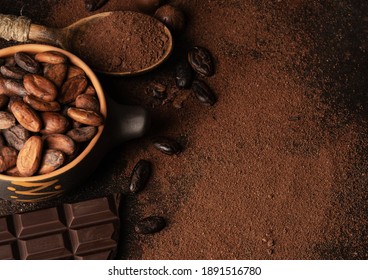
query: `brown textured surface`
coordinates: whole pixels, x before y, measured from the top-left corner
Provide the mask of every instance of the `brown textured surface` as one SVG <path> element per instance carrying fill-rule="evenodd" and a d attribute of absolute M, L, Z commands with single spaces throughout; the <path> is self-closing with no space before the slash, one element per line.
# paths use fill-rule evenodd
<path fill-rule="evenodd" d="M 367 60 L 366 47 L 367 3 L 359 0 L 326 1 L 286 0 L 279 1 L 245 0 L 190 1 L 178 0 L 173 2 L 183 8 L 189 19 L 186 32 L 177 36 L 175 53 L 171 60 L 155 72 L 135 78 L 120 78 L 100 77 L 107 93 L 122 103 L 141 104 L 153 114 L 153 127 L 146 137 L 125 144 L 108 154 L 95 174 L 82 188 L 63 199 L 71 201 L 82 196 L 92 196 L 121 189 L 126 193 L 130 171 L 141 157 L 152 161 L 155 170 L 146 189 L 140 194 L 126 196 L 124 214 L 127 229 L 122 237 L 125 242 L 120 251 L 120 257 L 126 259 L 368 259 L 367 148 Z M 173 93 L 173 61 L 187 46 L 202 45 L 212 52 L 216 63 L 216 74 L 206 80 L 218 95 L 218 103 L 212 108 L 203 107 L 190 95 L 181 109 L 176 109 L 170 101 L 160 105 L 144 91 L 152 80 L 167 84 L 171 97 L 188 92 Z M 49 1 L 51 9 L 42 9 L 42 16 L 28 5 L 22 11 L 40 23 L 63 27 L 88 14 L 84 10 L 83 1 Z M 150 236 L 136 236 L 131 228 L 136 219 L 153 214 L 168 217 L 168 227 L 160 233 Z M 167 135 L 177 139 L 186 147 L 180 156 L 171 157 L 158 153 L 150 143 L 150 136 Z M 99 11 L 134 9 L 134 1 L 111 0 Z M 41 205 L 16 205 L 2 201 L 0 205 L 0 213 L 37 208 Z M 6 12 L 7 5 L 2 5 L 0 12 Z M 12 7 L 7 10 L 13 13 L 20 12 Z"/>

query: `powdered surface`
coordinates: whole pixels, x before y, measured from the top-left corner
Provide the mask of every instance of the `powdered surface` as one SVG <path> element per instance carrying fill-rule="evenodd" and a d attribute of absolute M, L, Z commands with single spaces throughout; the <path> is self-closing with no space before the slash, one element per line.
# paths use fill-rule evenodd
<path fill-rule="evenodd" d="M 136 162 L 142 158 L 152 161 L 154 168 L 152 177 L 146 189 L 140 194 L 126 196 L 122 211 L 125 227 L 120 257 L 126 259 L 368 259 L 368 241 L 367 142 L 367 45 L 365 28 L 367 9 L 366 1 L 345 0 L 339 1 L 328 0 L 300 1 L 293 0 L 273 1 L 240 0 L 192 1 L 172 1 L 184 9 L 189 19 L 186 31 L 175 43 L 175 53 L 171 60 L 157 71 L 139 77 L 119 79 L 100 76 L 106 92 L 120 103 L 140 104 L 152 113 L 152 130 L 145 137 L 125 144 L 109 153 L 91 179 L 77 191 L 64 199 L 69 200 L 122 190 L 127 193 L 129 175 Z M 174 59 L 192 45 L 200 45 L 209 49 L 215 58 L 216 75 L 206 80 L 218 96 L 218 103 L 212 108 L 203 107 L 191 96 L 185 101 L 183 109 L 175 109 L 170 102 L 163 105 L 157 103 L 145 90 L 153 80 L 172 88 Z M 85 12 L 82 1 L 65 0 L 54 3 L 52 12 L 44 22 L 52 26 L 63 27 L 89 14 Z M 160 233 L 150 236 L 137 236 L 133 231 L 134 222 L 138 219 L 152 214 L 163 215 L 168 219 L 168 227 Z M 150 137 L 163 134 L 177 138 L 185 147 L 184 152 L 176 157 L 169 157 L 156 151 L 150 143 Z M 134 1 L 111 0 L 99 11 L 134 9 Z M 34 209 L 41 205 L 15 205 L 1 200 L 0 212 Z M 189 93 L 185 91 L 174 93 L 178 95 Z"/>
<path fill-rule="evenodd" d="M 81 58 L 94 69 L 103 72 L 135 72 L 149 67 L 159 62 L 167 52 L 169 44 L 169 37 L 165 34 L 163 24 L 152 18 L 138 13 L 126 12 L 117 12 L 105 17 L 96 19 L 88 23 L 81 32 L 76 32 L 72 39 L 71 49 Z"/>

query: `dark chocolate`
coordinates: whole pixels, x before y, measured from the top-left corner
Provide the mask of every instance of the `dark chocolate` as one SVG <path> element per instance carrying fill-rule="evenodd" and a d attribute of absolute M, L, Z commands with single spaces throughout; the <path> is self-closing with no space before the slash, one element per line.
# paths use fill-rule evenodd
<path fill-rule="evenodd" d="M 113 259 L 116 254 L 119 230 L 119 218 L 118 213 L 119 199 L 119 195 L 112 195 L 110 196 L 57 206 L 56 207 L 29 212 L 0 217 L 0 259 L 21 259 L 26 260 L 31 259 L 35 260 L 54 259 L 76 259 L 80 260 L 87 259 L 91 260 L 108 259 Z"/>

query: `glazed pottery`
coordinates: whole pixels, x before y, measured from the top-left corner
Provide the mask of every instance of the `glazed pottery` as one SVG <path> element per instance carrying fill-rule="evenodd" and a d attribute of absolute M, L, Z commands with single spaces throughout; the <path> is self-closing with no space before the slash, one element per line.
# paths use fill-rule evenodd
<path fill-rule="evenodd" d="M 98 127 L 98 132 L 88 145 L 74 160 L 62 167 L 50 173 L 43 175 L 37 175 L 29 177 L 16 177 L 0 174 L 0 198 L 7 200 L 11 200 L 21 202 L 36 202 L 50 199 L 61 195 L 81 185 L 95 169 L 104 155 L 113 147 L 120 143 L 143 135 L 147 130 L 149 123 L 148 113 L 141 107 L 121 105 L 111 100 L 105 95 L 98 79 L 91 69 L 79 58 L 69 52 L 52 46 L 36 44 L 25 44 L 2 49 L 0 51 L 0 58 L 11 56 L 18 52 L 37 53 L 47 51 L 57 51 L 66 55 L 69 59 L 70 63 L 82 68 L 91 82 L 95 89 L 100 103 L 100 111 L 105 118 L 105 124 Z"/>

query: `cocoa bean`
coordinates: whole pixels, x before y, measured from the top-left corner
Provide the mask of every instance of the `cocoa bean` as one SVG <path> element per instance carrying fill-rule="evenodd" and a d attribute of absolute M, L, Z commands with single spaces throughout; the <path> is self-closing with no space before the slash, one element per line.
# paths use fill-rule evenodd
<path fill-rule="evenodd" d="M 39 72 L 40 68 L 40 64 L 35 60 L 28 54 L 23 52 L 18 52 L 14 54 L 14 58 L 17 65 L 28 72 L 35 74 Z"/>
<path fill-rule="evenodd" d="M 44 141 L 47 148 L 53 149 L 61 151 L 67 155 L 71 156 L 76 152 L 76 148 L 77 148 L 74 142 L 70 137 L 63 134 L 50 134 L 44 136 Z"/>
<path fill-rule="evenodd" d="M 17 99 L 10 101 L 10 109 L 13 114 L 17 120 L 23 127 L 32 132 L 38 132 L 41 130 L 42 126 L 42 122 L 40 118 L 34 110 L 28 105 L 21 100 Z"/>
<path fill-rule="evenodd" d="M 26 75 L 28 72 L 18 66 L 5 66 L 5 65 L 0 67 L 0 71 L 3 76 L 9 78 L 21 80 L 23 79 L 24 75 Z"/>
<path fill-rule="evenodd" d="M 67 64 L 62 63 L 60 64 L 45 64 L 43 73 L 45 78 L 46 78 L 51 81 L 59 88 L 61 87 L 66 77 L 67 71 L 68 71 L 68 67 Z"/>
<path fill-rule="evenodd" d="M 182 59 L 176 66 L 176 76 L 175 74 L 176 83 L 177 87 L 181 89 L 184 88 L 188 88 L 191 86 L 193 78 L 193 75 L 192 70 L 187 60 Z"/>
<path fill-rule="evenodd" d="M 135 232 L 139 233 L 140 234 L 152 234 L 160 231 L 166 226 L 166 222 L 164 218 L 159 216 L 151 216 L 143 219 L 138 222 L 135 226 Z"/>
<path fill-rule="evenodd" d="M 80 75 L 72 78 L 66 81 L 62 86 L 60 95 L 58 99 L 59 102 L 63 104 L 68 104 L 74 101 L 75 101 L 76 97 L 82 93 L 83 93 L 86 88 L 88 84 L 87 80 L 84 76 L 80 76 Z"/>
<path fill-rule="evenodd" d="M 216 103 L 216 99 L 217 99 L 210 87 L 203 81 L 199 80 L 195 80 L 192 84 L 192 89 L 199 101 L 203 103 L 204 105 L 208 106 L 212 106 Z"/>
<path fill-rule="evenodd" d="M 40 132 L 43 134 L 47 134 L 64 133 L 68 128 L 70 124 L 67 118 L 62 115 L 62 114 L 55 112 L 42 112 L 41 114 L 41 118 L 44 125 L 43 130 L 42 128 Z"/>
<path fill-rule="evenodd" d="M 0 147 L 0 172 L 3 172 L 7 170 L 15 165 L 17 160 L 17 152 L 14 148 L 5 146 L 1 146 L 3 147 Z"/>
<path fill-rule="evenodd" d="M 131 192 L 135 193 L 139 192 L 144 189 L 147 183 L 151 173 L 151 164 L 149 161 L 145 160 L 140 160 L 135 166 L 130 177 L 130 183 L 129 188 Z"/>
<path fill-rule="evenodd" d="M 98 100 L 95 96 L 87 94 L 82 94 L 78 96 L 77 97 L 75 101 L 75 107 L 83 109 L 98 112 L 100 111 L 100 105 Z"/>
<path fill-rule="evenodd" d="M 6 94 L 10 96 L 18 96 L 22 97 L 27 95 L 28 94 L 29 94 L 24 87 L 21 82 L 17 81 L 13 79 L 4 79 L 5 94 Z M 0 86 L 0 93 L 1 91 L 1 84 Z"/>
<path fill-rule="evenodd" d="M 74 128 L 69 131 L 68 131 L 66 135 L 68 136 L 76 142 L 83 142 L 90 141 L 96 134 L 98 130 L 97 127 L 93 126 L 85 126 L 87 127 L 82 127 Z"/>
<path fill-rule="evenodd" d="M 24 145 L 24 144 L 30 136 L 30 135 L 29 131 L 24 128 L 24 127 L 20 125 L 17 125 L 3 131 L 3 134 L 5 138 L 8 145 L 14 148 L 19 151 Z"/>
<path fill-rule="evenodd" d="M 70 65 L 68 69 L 66 80 L 68 80 L 74 77 L 79 76 L 84 76 L 85 74 L 83 70 L 84 69 L 79 68 L 79 67 L 74 65 Z"/>
<path fill-rule="evenodd" d="M 53 149 L 46 149 L 43 155 L 38 172 L 38 174 L 47 174 L 53 171 L 54 171 L 63 165 L 66 160 L 65 156 L 61 151 Z"/>
<path fill-rule="evenodd" d="M 25 143 L 21 150 L 20 150 L 17 158 L 16 165 L 20 174 L 27 177 L 35 174 L 39 167 L 41 161 L 43 144 L 42 140 L 40 136 L 31 136 Z"/>
<path fill-rule="evenodd" d="M 43 100 L 31 95 L 28 95 L 23 97 L 23 101 L 29 105 L 34 109 L 38 111 L 43 111 L 41 112 L 50 111 L 60 111 L 61 107 L 59 103 L 55 101 L 53 101 L 47 102 Z"/>
<path fill-rule="evenodd" d="M 191 49 L 188 54 L 188 60 L 193 69 L 199 74 L 208 77 L 213 75 L 214 73 L 214 65 L 212 57 L 209 51 L 206 49 L 202 47 L 196 46 Z"/>
<path fill-rule="evenodd" d="M 60 64 L 65 63 L 68 61 L 67 57 L 63 54 L 59 52 L 55 51 L 44 51 L 46 52 L 37 53 L 35 56 L 35 60 L 39 62 L 53 64 Z"/>
<path fill-rule="evenodd" d="M 14 95 L 22 97 L 27 95 L 28 94 L 29 94 L 22 84 L 22 83 L 12 79 L 6 79 L 5 81 L 5 85 L 7 89 L 8 92 L 12 95 Z"/>
<path fill-rule="evenodd" d="M 7 111 L 11 112 L 12 114 L 11 107 L 14 101 L 21 101 L 24 99 L 18 96 L 11 96 L 9 99 L 9 101 L 7 107 Z"/>
<path fill-rule="evenodd" d="M 99 113 L 92 111 L 72 107 L 67 110 L 67 115 L 74 120 L 83 124 L 91 126 L 97 126 L 102 125 L 104 121 L 103 116 Z"/>
<path fill-rule="evenodd" d="M 44 77 L 40 75 L 34 74 L 28 74 L 24 76 L 23 83 L 25 89 L 31 94 L 43 100 L 48 101 L 54 101 L 58 93 L 56 87 L 51 81 Z"/>
<path fill-rule="evenodd" d="M 170 155 L 179 154 L 182 150 L 182 149 L 179 143 L 172 139 L 167 137 L 156 137 L 153 142 L 154 147 L 158 150 L 165 154 Z"/>
<path fill-rule="evenodd" d="M 7 129 L 15 125 L 16 121 L 15 117 L 11 113 L 4 111 L 0 111 L 0 129 Z"/>

